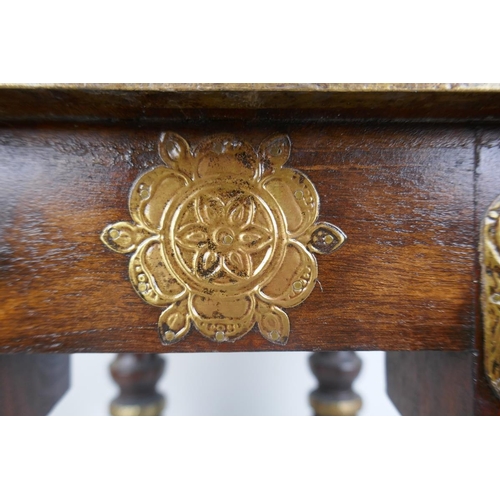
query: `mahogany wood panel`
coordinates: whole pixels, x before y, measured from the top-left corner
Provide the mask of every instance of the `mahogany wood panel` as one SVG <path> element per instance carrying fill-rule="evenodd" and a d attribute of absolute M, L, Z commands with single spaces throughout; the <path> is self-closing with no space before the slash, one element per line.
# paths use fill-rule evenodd
<path fill-rule="evenodd" d="M 0 415 L 46 415 L 69 388 L 69 356 L 61 354 L 27 354 L 7 355 L 0 355 Z"/>
<path fill-rule="evenodd" d="M 140 352 L 282 350 L 408 350 L 431 349 L 462 350 L 471 348 L 475 325 L 475 284 L 474 169 L 476 157 L 476 130 L 467 125 L 294 123 L 249 121 L 201 121 L 186 125 L 166 122 L 155 126 L 28 125 L 4 126 L 0 134 L 0 352 L 42 351 L 73 352 Z M 111 222 L 130 219 L 127 206 L 128 190 L 139 173 L 158 164 L 157 141 L 161 131 L 171 129 L 181 134 L 193 143 L 214 132 L 231 132 L 257 146 L 270 133 L 288 133 L 293 144 L 289 165 L 305 172 L 316 186 L 321 199 L 320 219 L 338 225 L 349 236 L 346 245 L 334 255 L 318 257 L 320 282 L 306 302 L 288 311 L 292 330 L 286 347 L 271 345 L 253 331 L 237 342 L 217 344 L 193 334 L 174 346 L 162 347 L 156 333 L 158 309 L 141 302 L 128 281 L 128 259 L 106 249 L 99 239 L 100 231 Z"/>
<path fill-rule="evenodd" d="M 480 277 L 478 256 L 476 260 L 474 305 L 476 312 L 476 332 L 474 340 L 474 347 L 471 351 L 462 353 L 438 352 L 392 352 L 387 354 L 387 380 L 388 394 L 403 415 L 500 415 L 500 401 L 491 389 L 483 368 L 483 335 L 480 311 Z M 475 227 L 476 248 L 479 244 L 480 227 L 489 205 L 500 193 L 500 126 L 489 126 L 477 130 L 476 152 L 477 166 L 475 177 L 476 193 Z"/>

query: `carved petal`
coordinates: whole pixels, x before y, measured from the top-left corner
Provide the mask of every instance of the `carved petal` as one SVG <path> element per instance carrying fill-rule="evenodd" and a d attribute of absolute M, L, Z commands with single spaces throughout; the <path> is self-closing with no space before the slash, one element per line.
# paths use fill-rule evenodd
<path fill-rule="evenodd" d="M 161 228 L 161 219 L 164 212 L 170 205 L 175 197 L 184 187 L 188 185 L 189 181 L 185 176 L 168 168 L 158 167 L 147 172 L 136 181 L 130 195 L 129 205 L 132 218 L 137 222 L 156 232 Z"/>
<path fill-rule="evenodd" d="M 163 344 L 168 345 L 178 342 L 180 340 L 189 332 L 191 324 L 188 313 L 187 300 L 184 300 L 170 305 L 160 316 L 158 324 L 159 335 Z"/>
<path fill-rule="evenodd" d="M 306 250 L 303 245 L 297 242 L 290 242 L 287 247 L 282 264 L 280 268 L 270 283 L 263 287 L 260 291 L 260 296 L 266 301 L 282 307 L 292 307 L 297 305 L 306 299 L 314 288 L 317 276 L 317 266 L 315 257 Z"/>
<path fill-rule="evenodd" d="M 137 246 L 148 237 L 152 235 L 142 227 L 125 222 L 119 222 L 108 226 L 104 229 L 101 235 L 101 240 L 106 246 L 115 251 L 121 253 L 128 253 L 136 250 Z"/>
<path fill-rule="evenodd" d="M 284 345 L 288 339 L 290 328 L 289 319 L 286 313 L 281 308 L 258 301 L 258 323 L 259 329 L 263 337 L 273 343 Z"/>
<path fill-rule="evenodd" d="M 250 226 L 245 230 L 240 233 L 238 237 L 239 245 L 242 250 L 250 254 L 254 253 L 262 249 L 271 243 L 271 236 L 269 232 L 263 228 L 256 226 Z"/>
<path fill-rule="evenodd" d="M 235 298 L 229 297 L 218 299 L 208 296 L 194 295 L 190 297 L 189 307 L 194 322 L 198 330 L 205 336 L 215 341 L 219 342 L 236 340 L 249 331 L 253 326 L 255 322 L 255 299 L 252 295 Z"/>
<path fill-rule="evenodd" d="M 248 254 L 241 251 L 231 251 L 224 259 L 224 266 L 225 270 L 237 277 L 250 277 L 252 273 L 252 262 Z"/>
<path fill-rule="evenodd" d="M 147 303 L 157 306 L 165 306 L 182 298 L 187 293 L 184 285 L 180 284 L 169 270 L 161 254 L 161 245 L 159 241 L 153 238 L 150 238 L 141 244 L 136 252 L 131 258 L 129 266 L 129 273 L 130 279 L 136 291 Z"/>
<path fill-rule="evenodd" d="M 253 222 L 255 211 L 255 202 L 251 196 L 247 196 L 243 197 L 240 197 L 232 201 L 227 208 L 228 220 L 229 224 L 238 228 L 244 228 Z"/>
<path fill-rule="evenodd" d="M 191 153 L 189 144 L 184 138 L 177 134 L 172 132 L 165 132 L 160 136 L 159 149 L 159 153 L 162 159 L 166 164 L 183 173 L 193 180 L 195 170 L 195 164 L 194 159 Z"/>
<path fill-rule="evenodd" d="M 185 248 L 193 250 L 197 250 L 206 245 L 208 241 L 208 237 L 206 228 L 203 224 L 191 223 L 183 227 L 176 236 L 176 242 L 181 246 Z"/>
<path fill-rule="evenodd" d="M 196 252 L 195 257 L 195 268 L 197 273 L 202 279 L 206 278 L 211 275 L 220 270 L 222 264 L 220 257 L 215 251 L 208 249 L 203 248 Z"/>
<path fill-rule="evenodd" d="M 256 179 L 260 178 L 260 167 L 257 155 L 251 146 L 243 142 L 237 140 L 230 136 L 218 136 L 209 139 L 199 145 L 194 154 L 198 161 L 198 167 L 197 172 L 200 177 L 214 176 L 212 175 L 237 177 L 244 180 Z"/>
<path fill-rule="evenodd" d="M 264 168 L 274 170 L 282 167 L 286 162 L 290 156 L 291 144 L 289 137 L 285 135 L 274 135 L 264 140 L 259 147 L 259 157 Z"/>
<path fill-rule="evenodd" d="M 277 172 L 264 180 L 263 187 L 274 197 L 284 214 L 288 230 L 292 237 L 301 235 L 318 217 L 319 203 L 318 195 L 315 188 L 310 181 L 304 174 L 292 169 L 285 168 L 277 171 Z"/>
<path fill-rule="evenodd" d="M 200 222 L 208 226 L 213 225 L 225 220 L 225 213 L 226 209 L 221 199 L 217 197 L 211 197 L 201 196 L 200 198 L 195 200 L 195 211 Z"/>
<path fill-rule="evenodd" d="M 310 230 L 299 240 L 303 243 L 312 251 L 321 254 L 329 254 L 341 247 L 347 238 L 343 231 L 333 224 L 325 223 L 318 223 L 310 228 Z"/>

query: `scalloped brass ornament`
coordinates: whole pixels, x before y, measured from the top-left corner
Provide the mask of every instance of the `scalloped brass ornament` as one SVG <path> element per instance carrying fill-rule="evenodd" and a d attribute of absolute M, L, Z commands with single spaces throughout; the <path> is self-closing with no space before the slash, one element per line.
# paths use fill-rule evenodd
<path fill-rule="evenodd" d="M 276 135 L 264 141 L 257 152 L 248 144 L 227 134 L 208 138 L 192 149 L 183 137 L 168 131 L 160 136 L 159 153 L 165 165 L 156 167 L 139 176 L 131 189 L 129 207 L 133 223 L 121 222 L 106 226 L 100 238 L 108 248 L 120 253 L 133 253 L 130 259 L 129 274 L 132 285 L 140 297 L 149 304 L 164 308 L 158 322 L 160 339 L 165 346 L 179 341 L 189 332 L 193 324 L 201 334 L 216 342 L 233 341 L 243 336 L 257 324 L 261 335 L 272 343 L 286 344 L 290 328 L 288 316 L 282 308 L 295 307 L 307 298 L 315 286 L 318 270 L 316 259 L 312 253 L 327 254 L 337 250 L 347 238 L 338 227 L 328 223 L 317 223 L 319 204 L 318 193 L 309 179 L 297 170 L 283 167 L 290 154 L 291 144 L 288 136 Z"/>
<path fill-rule="evenodd" d="M 484 365 L 487 376 L 496 394 L 500 398 L 500 197 L 498 197 L 490 207 L 483 221 L 481 248 L 482 286 L 482 304 L 484 339 Z"/>

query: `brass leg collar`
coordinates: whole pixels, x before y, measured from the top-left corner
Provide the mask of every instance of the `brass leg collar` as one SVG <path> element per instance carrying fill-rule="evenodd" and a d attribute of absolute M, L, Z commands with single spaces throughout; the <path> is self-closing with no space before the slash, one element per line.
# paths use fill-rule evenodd
<path fill-rule="evenodd" d="M 110 414 L 113 416 L 160 416 L 165 408 L 165 401 L 163 397 L 161 399 L 143 404 L 125 404 L 112 402 L 110 406 Z"/>
<path fill-rule="evenodd" d="M 354 416 L 358 413 L 362 406 L 361 398 L 341 401 L 320 401 L 313 397 L 315 396 L 310 396 L 310 403 L 317 416 Z"/>

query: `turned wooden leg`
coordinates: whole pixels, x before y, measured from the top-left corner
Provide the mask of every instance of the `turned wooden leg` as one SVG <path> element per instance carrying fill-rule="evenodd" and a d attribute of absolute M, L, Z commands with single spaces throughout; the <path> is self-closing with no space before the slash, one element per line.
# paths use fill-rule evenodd
<path fill-rule="evenodd" d="M 320 352 L 312 354 L 309 359 L 311 369 L 319 383 L 319 387 L 310 394 L 310 402 L 316 416 L 355 416 L 363 404 L 360 396 L 352 390 L 352 384 L 360 372 L 362 361 L 354 351 L 338 351 L 336 352 Z"/>
<path fill-rule="evenodd" d="M 110 407 L 110 415 L 121 416 L 160 416 L 165 406 L 165 398 L 156 391 L 156 384 L 164 371 L 165 360 L 157 354 L 118 354 L 110 367 L 111 373 L 113 378 L 120 388 L 120 395 L 112 401 Z"/>

